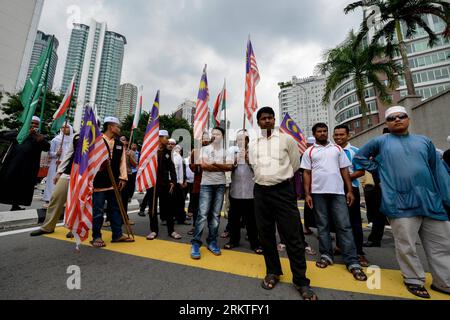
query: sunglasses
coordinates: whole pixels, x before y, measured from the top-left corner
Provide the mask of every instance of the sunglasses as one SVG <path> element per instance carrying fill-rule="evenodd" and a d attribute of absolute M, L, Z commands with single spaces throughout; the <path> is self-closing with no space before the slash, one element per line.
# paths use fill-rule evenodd
<path fill-rule="evenodd" d="M 395 116 L 390 116 L 387 118 L 386 119 L 387 122 L 393 122 L 397 120 L 397 119 L 402 120 L 404 120 L 408 118 L 408 115 L 406 114 L 403 114 Z"/>

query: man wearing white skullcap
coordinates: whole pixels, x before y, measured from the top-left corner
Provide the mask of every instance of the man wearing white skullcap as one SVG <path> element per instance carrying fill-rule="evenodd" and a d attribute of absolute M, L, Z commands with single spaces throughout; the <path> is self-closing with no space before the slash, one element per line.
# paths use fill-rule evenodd
<path fill-rule="evenodd" d="M 12 143 L 4 160 L 0 173 L 0 203 L 8 204 L 12 205 L 11 211 L 25 210 L 19 206 L 30 206 L 32 202 L 34 191 L 38 176 L 42 151 L 49 151 L 50 145 L 42 134 L 39 133 L 40 118 L 33 116 L 30 127 L 29 136 L 19 145 L 17 139 L 18 134 L 17 131 L 0 132 L 0 139 L 7 142 Z"/>
<path fill-rule="evenodd" d="M 124 189 L 128 181 L 125 147 L 119 138 L 121 134 L 120 121 L 114 117 L 105 117 L 103 127 L 103 139 L 109 152 L 109 165 L 108 160 L 103 163 L 100 170 L 94 179 L 93 210 L 93 240 L 91 243 L 93 247 L 100 248 L 107 246 L 102 238 L 101 230 L 104 222 L 104 206 L 106 201 L 110 209 L 110 224 L 112 232 L 112 243 L 134 242 L 134 240 L 122 234 L 122 227 L 123 221 L 112 183 L 109 176 L 107 166 L 110 166 L 120 193 Z"/>
<path fill-rule="evenodd" d="M 431 298 L 425 287 L 425 272 L 416 250 L 416 240 L 420 238 L 427 257 L 427 261 L 433 278 L 431 289 L 443 293 L 450 294 L 450 227 L 449 218 L 444 205 L 450 206 L 450 179 L 442 162 L 438 158 L 435 147 L 431 140 L 426 137 L 409 133 L 409 115 L 404 107 L 397 106 L 388 109 L 385 115 L 387 125 L 390 132 L 371 141 L 358 152 L 354 159 L 355 164 L 370 172 L 378 171 L 381 179 L 382 191 L 382 205 L 380 211 L 386 215 L 390 221 L 395 242 L 397 257 L 408 291 L 421 298 Z"/>

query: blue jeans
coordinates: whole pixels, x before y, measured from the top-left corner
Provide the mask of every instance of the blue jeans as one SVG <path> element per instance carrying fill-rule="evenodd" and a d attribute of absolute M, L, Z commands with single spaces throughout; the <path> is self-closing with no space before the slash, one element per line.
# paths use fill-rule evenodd
<path fill-rule="evenodd" d="M 195 227 L 195 231 L 191 243 L 202 245 L 201 239 L 206 222 L 208 221 L 209 234 L 207 240 L 208 245 L 213 242 L 217 242 L 220 220 L 224 199 L 225 189 L 226 189 L 225 185 L 202 185 L 200 190 L 199 209 Z"/>
<path fill-rule="evenodd" d="M 108 191 L 100 192 L 95 192 L 93 195 L 93 238 L 94 240 L 102 237 L 101 230 L 104 220 L 104 209 L 105 201 L 107 201 L 111 209 L 111 218 L 112 240 L 118 240 L 123 236 L 122 229 L 123 220 L 121 216 L 120 210 L 113 190 Z"/>
<path fill-rule="evenodd" d="M 319 235 L 319 249 L 321 256 L 331 262 L 334 262 L 332 242 L 330 231 L 330 217 L 332 217 L 336 227 L 336 232 L 338 241 L 343 254 L 343 258 L 346 265 L 350 271 L 354 268 L 361 268 L 358 258 L 353 234 L 351 226 L 346 198 L 344 195 L 330 194 L 313 194 L 314 211 Z"/>

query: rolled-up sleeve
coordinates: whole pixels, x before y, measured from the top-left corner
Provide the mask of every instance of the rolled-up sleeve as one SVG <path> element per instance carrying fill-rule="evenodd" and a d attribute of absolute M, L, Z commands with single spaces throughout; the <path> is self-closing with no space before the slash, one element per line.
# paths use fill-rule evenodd
<path fill-rule="evenodd" d="M 379 139 L 374 139 L 361 148 L 355 156 L 353 160 L 354 165 L 359 167 L 370 172 L 377 171 L 378 169 L 378 163 L 369 159 L 372 157 L 376 157 L 379 153 Z"/>

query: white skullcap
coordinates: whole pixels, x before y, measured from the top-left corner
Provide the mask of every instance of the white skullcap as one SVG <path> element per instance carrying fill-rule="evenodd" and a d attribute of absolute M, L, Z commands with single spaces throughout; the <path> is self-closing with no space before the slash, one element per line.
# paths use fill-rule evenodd
<path fill-rule="evenodd" d="M 176 144 L 176 140 L 174 139 L 169 139 L 169 143 Z"/>
<path fill-rule="evenodd" d="M 386 119 L 393 114 L 400 113 L 408 114 L 407 110 L 404 107 L 400 106 L 395 106 L 390 108 L 386 111 L 385 118 Z"/>
<path fill-rule="evenodd" d="M 315 144 L 316 142 L 316 141 L 315 137 L 310 137 L 308 138 L 307 139 L 307 144 Z"/>
<path fill-rule="evenodd" d="M 36 116 L 33 116 L 32 118 L 32 122 L 33 121 L 41 122 L 40 118 Z"/>
<path fill-rule="evenodd" d="M 169 137 L 169 134 L 167 130 L 160 130 L 159 133 L 159 137 Z"/>
<path fill-rule="evenodd" d="M 104 119 L 104 123 L 112 123 L 120 125 L 120 123 L 119 119 L 118 119 L 115 117 L 107 117 Z"/>

